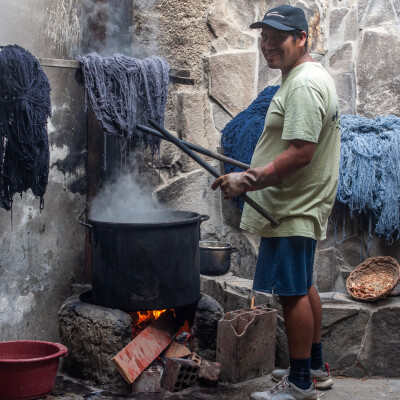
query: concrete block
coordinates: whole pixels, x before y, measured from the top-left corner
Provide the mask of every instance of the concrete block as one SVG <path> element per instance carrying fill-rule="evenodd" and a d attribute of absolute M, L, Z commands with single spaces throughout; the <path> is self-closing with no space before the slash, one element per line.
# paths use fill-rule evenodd
<path fill-rule="evenodd" d="M 197 377 L 198 382 L 206 386 L 214 386 L 217 384 L 219 377 L 221 368 L 221 364 L 216 362 L 209 361 L 204 359 L 194 352 L 190 355 L 189 359 L 194 362 L 199 366 L 199 369 Z"/>
<path fill-rule="evenodd" d="M 268 308 L 256 307 L 226 313 L 224 317 L 218 322 L 217 343 L 217 354 L 216 359 L 221 365 L 221 379 L 234 383 L 239 382 L 268 374 L 273 370 L 275 363 L 275 355 L 277 312 Z"/>
<path fill-rule="evenodd" d="M 196 381 L 199 368 L 198 364 L 190 360 L 183 359 L 179 358 L 169 358 L 166 363 L 162 377 L 161 382 L 161 386 L 165 389 L 171 392 L 176 392 L 194 384 Z"/>
<path fill-rule="evenodd" d="M 162 390 L 161 387 L 162 367 L 150 367 L 142 372 L 138 378 L 133 382 L 132 387 L 132 394 L 155 392 L 159 392 Z"/>

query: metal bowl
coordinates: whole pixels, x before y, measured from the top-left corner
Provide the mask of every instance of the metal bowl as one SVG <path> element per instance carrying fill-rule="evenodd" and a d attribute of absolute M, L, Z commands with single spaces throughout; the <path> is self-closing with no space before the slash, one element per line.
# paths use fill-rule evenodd
<path fill-rule="evenodd" d="M 230 265 L 231 255 L 233 251 L 238 251 L 231 244 L 223 242 L 215 241 L 199 241 L 200 255 L 200 273 L 207 275 L 220 275 L 225 273 L 229 271 Z"/>

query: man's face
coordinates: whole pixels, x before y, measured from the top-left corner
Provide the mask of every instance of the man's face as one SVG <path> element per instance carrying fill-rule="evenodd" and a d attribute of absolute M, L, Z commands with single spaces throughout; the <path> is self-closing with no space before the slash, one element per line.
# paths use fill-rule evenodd
<path fill-rule="evenodd" d="M 301 45 L 302 41 L 300 37 L 295 40 L 289 32 L 280 30 L 270 27 L 266 27 L 262 29 L 261 36 L 261 42 L 260 44 L 261 50 L 268 64 L 269 68 L 274 69 L 280 69 L 283 75 L 288 72 L 304 51 L 304 46 Z"/>

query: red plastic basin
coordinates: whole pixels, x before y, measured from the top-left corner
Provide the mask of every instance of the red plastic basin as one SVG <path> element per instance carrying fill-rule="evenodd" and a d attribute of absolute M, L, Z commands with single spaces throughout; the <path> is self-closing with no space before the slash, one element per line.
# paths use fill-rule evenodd
<path fill-rule="evenodd" d="M 37 399 L 49 395 L 53 389 L 58 368 L 59 361 L 59 357 L 66 356 L 68 351 L 66 347 L 61 344 L 41 341 L 16 341 L 0 342 L 0 400 L 24 400 Z"/>

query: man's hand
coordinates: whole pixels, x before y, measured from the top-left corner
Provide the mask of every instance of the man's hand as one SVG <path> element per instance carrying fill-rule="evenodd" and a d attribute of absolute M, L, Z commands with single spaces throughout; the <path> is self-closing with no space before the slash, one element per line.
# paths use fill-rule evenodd
<path fill-rule="evenodd" d="M 236 197 L 249 190 L 251 190 L 247 181 L 245 178 L 245 171 L 240 173 L 232 173 L 224 175 L 216 179 L 213 183 L 211 187 L 215 191 L 219 186 L 224 193 L 224 199 L 230 199 Z"/>
<path fill-rule="evenodd" d="M 248 191 L 260 190 L 264 188 L 282 183 L 281 179 L 276 172 L 274 162 L 272 161 L 264 166 L 251 169 L 244 172 L 227 174 L 220 177 L 215 180 L 211 187 L 214 191 L 219 186 L 224 193 L 224 198 L 229 199 L 236 197 Z"/>

